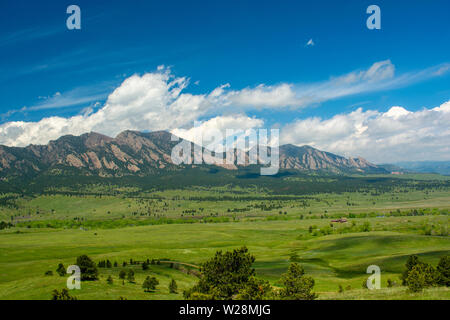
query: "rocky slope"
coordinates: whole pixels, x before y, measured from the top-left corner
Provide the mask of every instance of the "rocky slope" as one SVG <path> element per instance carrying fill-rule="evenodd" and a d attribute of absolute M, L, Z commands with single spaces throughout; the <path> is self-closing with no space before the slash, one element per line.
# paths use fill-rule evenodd
<path fill-rule="evenodd" d="M 54 174 L 64 174 L 65 170 L 74 170 L 87 175 L 112 176 L 135 175 L 148 175 L 163 170 L 178 170 L 188 167 L 172 164 L 171 155 L 173 147 L 183 140 L 172 141 L 170 133 L 163 131 L 147 133 L 132 131 L 125 131 L 113 138 L 93 132 L 78 136 L 66 135 L 45 145 L 31 145 L 24 148 L 0 146 L 0 177 L 30 175 L 46 172 Z M 282 145 L 280 149 L 280 168 L 307 171 L 324 171 L 338 173 L 361 172 L 361 173 L 386 172 L 383 168 L 376 166 L 361 158 L 346 158 L 307 146 L 298 147 L 293 145 Z M 236 165 L 219 165 L 227 169 L 238 169 Z"/>
<path fill-rule="evenodd" d="M 319 171 L 326 171 L 338 173 L 343 172 L 359 172 L 363 173 L 382 172 L 386 171 L 362 158 L 347 158 L 319 150 L 309 146 L 302 146 L 300 147 L 289 144 L 280 147 L 280 168 L 287 169 L 291 169 Z"/>

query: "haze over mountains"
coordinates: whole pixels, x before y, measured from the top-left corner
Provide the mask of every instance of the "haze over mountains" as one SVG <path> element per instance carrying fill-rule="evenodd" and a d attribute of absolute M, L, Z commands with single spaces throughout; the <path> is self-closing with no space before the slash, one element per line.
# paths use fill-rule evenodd
<path fill-rule="evenodd" d="M 25 148 L 0 146 L 0 177 L 28 175 L 36 175 L 42 173 L 57 175 L 63 175 L 66 169 L 74 170 L 84 175 L 97 175 L 103 177 L 117 177 L 131 175 L 145 176 L 164 171 L 187 169 L 195 165 L 175 165 L 171 159 L 172 148 L 183 140 L 172 142 L 171 133 L 164 131 L 146 133 L 126 130 L 113 138 L 93 132 L 78 136 L 66 135 L 50 142 L 46 145 L 30 145 Z M 384 167 L 373 164 L 362 158 L 347 158 L 306 146 L 300 147 L 288 144 L 280 146 L 279 152 L 280 160 L 280 169 L 287 169 L 305 171 L 339 173 L 390 173 Z M 230 170 L 240 169 L 238 165 L 218 165 Z"/>
<path fill-rule="evenodd" d="M 402 162 L 394 163 L 398 166 L 404 169 L 409 170 L 414 172 L 425 173 L 435 173 L 443 175 L 450 175 L 450 161 L 409 161 L 411 162 L 405 161 L 407 162 Z"/>

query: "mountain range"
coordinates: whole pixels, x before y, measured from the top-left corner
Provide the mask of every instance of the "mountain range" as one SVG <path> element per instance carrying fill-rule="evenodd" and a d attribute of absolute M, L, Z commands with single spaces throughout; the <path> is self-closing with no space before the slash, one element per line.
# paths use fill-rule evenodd
<path fill-rule="evenodd" d="M 79 136 L 67 135 L 51 141 L 45 145 L 30 145 L 26 147 L 16 147 L 0 146 L 0 177 L 4 178 L 13 176 L 18 177 L 25 175 L 38 175 L 44 173 L 52 175 L 64 175 L 68 170 L 71 172 L 75 171 L 82 175 L 97 175 L 101 177 L 116 177 L 134 175 L 144 176 L 154 174 L 161 171 L 178 171 L 199 165 L 177 165 L 172 162 L 171 157 L 172 149 L 182 141 L 193 144 L 186 140 L 173 141 L 171 133 L 164 131 L 151 132 L 147 133 L 127 130 L 113 138 L 94 132 L 86 133 Z M 287 144 L 279 147 L 280 170 L 285 169 L 304 171 L 340 173 L 390 173 L 384 167 L 373 164 L 362 158 L 347 158 L 307 146 L 298 146 Z M 239 170 L 242 166 L 234 164 L 229 165 L 219 164 L 223 168 L 231 170 Z M 244 154 L 248 159 L 248 151 Z M 234 152 L 243 152 L 238 149 Z"/>
<path fill-rule="evenodd" d="M 434 173 L 444 175 L 450 175 L 450 161 L 405 161 L 407 162 L 402 162 L 394 163 L 398 166 L 402 168 L 413 172 L 426 173 Z"/>

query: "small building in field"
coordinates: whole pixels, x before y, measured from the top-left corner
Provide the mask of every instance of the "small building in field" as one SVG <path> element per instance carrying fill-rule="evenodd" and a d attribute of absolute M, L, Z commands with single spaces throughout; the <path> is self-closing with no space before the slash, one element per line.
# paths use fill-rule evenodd
<path fill-rule="evenodd" d="M 333 222 L 339 223 L 343 223 L 347 222 L 347 219 L 343 218 L 339 218 L 341 219 L 337 219 L 330 221 Z"/>

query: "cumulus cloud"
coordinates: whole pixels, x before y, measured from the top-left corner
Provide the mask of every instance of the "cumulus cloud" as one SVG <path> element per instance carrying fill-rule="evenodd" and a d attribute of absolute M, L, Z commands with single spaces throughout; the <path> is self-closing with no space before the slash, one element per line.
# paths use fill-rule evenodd
<path fill-rule="evenodd" d="M 24 146 L 31 143 L 38 144 L 44 144 L 65 134 L 79 135 L 85 132 L 94 131 L 113 136 L 124 130 L 162 130 L 192 125 L 193 121 L 207 111 L 215 97 L 210 98 L 206 95 L 194 95 L 182 92 L 188 83 L 188 79 L 171 75 L 169 70 L 163 70 L 159 69 L 158 72 L 148 73 L 141 76 L 135 75 L 128 78 L 109 95 L 104 106 L 94 112 L 90 111 L 83 114 L 67 118 L 59 117 L 53 117 L 45 118 L 37 122 L 26 122 L 20 121 L 4 123 L 0 127 L 0 143 L 13 146 Z M 59 95 L 54 99 L 60 99 Z"/>
<path fill-rule="evenodd" d="M 195 142 L 200 145 L 204 146 L 213 151 L 220 152 L 224 152 L 223 148 L 226 143 L 226 139 L 228 134 L 240 133 L 236 136 L 237 140 L 245 145 L 245 139 L 249 136 L 250 129 L 254 129 L 262 127 L 264 123 L 263 119 L 252 118 L 245 115 L 229 115 L 227 116 L 218 116 L 203 122 L 196 122 L 193 128 L 187 129 L 175 129 L 170 131 L 175 135 L 184 139 Z M 232 129 L 235 132 L 231 132 Z"/>
<path fill-rule="evenodd" d="M 231 115 L 227 116 L 218 116 L 203 122 L 197 122 L 195 126 L 189 129 L 179 129 L 177 128 L 170 131 L 177 136 L 187 140 L 193 141 L 196 136 L 202 135 L 207 136 L 211 136 L 214 131 L 219 131 L 224 133 L 226 129 L 240 130 L 244 130 L 262 127 L 265 122 L 261 119 L 253 118 L 245 115 Z"/>
<path fill-rule="evenodd" d="M 442 65 L 412 73 L 395 75 L 395 68 L 390 60 L 375 63 L 367 69 L 355 71 L 317 83 L 305 85 L 283 83 L 276 85 L 262 85 L 232 91 L 230 84 L 226 83 L 204 94 L 193 94 L 186 91 L 190 81 L 187 77 L 175 77 L 168 68 L 161 66 L 154 72 L 132 76 L 124 80 L 113 92 L 108 95 L 104 104 L 100 106 L 79 105 L 104 93 L 90 91 L 80 94 L 76 91 L 54 95 L 46 98 L 44 102 L 28 108 L 24 111 L 29 111 L 65 107 L 75 103 L 83 110 L 80 114 L 72 117 L 48 117 L 35 122 L 16 121 L 0 124 L 0 144 L 12 146 L 25 146 L 29 144 L 44 144 L 63 135 L 69 134 L 78 135 L 93 130 L 113 137 L 123 130 L 172 130 L 183 137 L 188 137 L 199 129 L 190 129 L 197 119 L 207 119 L 201 126 L 205 130 L 213 127 L 220 128 L 225 127 L 246 129 L 261 126 L 264 120 L 246 117 L 245 111 L 263 108 L 301 108 L 345 96 L 372 91 L 395 88 L 445 73 L 447 69 Z M 311 119 L 296 124 L 300 127 L 307 126 L 309 122 L 329 126 L 335 133 L 312 128 L 310 132 L 316 132 L 318 136 L 312 142 L 321 141 L 321 135 L 346 135 L 356 123 L 362 131 L 372 112 L 376 117 L 376 111 L 360 111 L 347 115 L 338 115 L 330 120 Z M 391 113 L 402 119 L 413 115 L 402 114 L 401 110 L 393 109 Z M 348 147 L 349 152 L 358 150 Z M 439 113 L 441 109 L 432 111 Z M 356 117 L 353 121 L 348 118 Z M 358 117 L 366 120 L 357 120 Z"/>
<path fill-rule="evenodd" d="M 300 145 L 307 144 L 328 151 L 349 156 L 361 156 L 375 162 L 393 162 L 405 160 L 417 161 L 434 159 L 435 160 L 450 160 L 450 100 L 438 107 L 411 112 L 402 107 L 394 106 L 386 112 L 380 112 L 372 110 L 364 111 L 360 108 L 350 113 L 336 115 L 330 119 L 323 119 L 316 117 L 297 120 L 283 127 L 281 133 L 282 142 Z"/>

